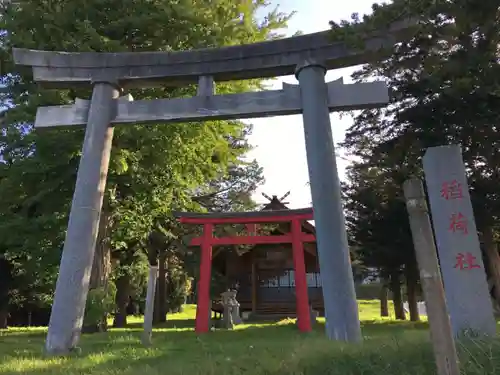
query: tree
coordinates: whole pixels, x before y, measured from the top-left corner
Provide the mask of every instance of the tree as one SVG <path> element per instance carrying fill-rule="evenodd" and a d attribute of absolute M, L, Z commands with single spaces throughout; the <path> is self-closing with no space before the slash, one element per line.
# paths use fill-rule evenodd
<path fill-rule="evenodd" d="M 157 217 L 156 224 L 149 235 L 148 248 L 158 254 L 159 273 L 157 287 L 154 322 L 158 323 L 166 321 L 166 315 L 168 311 L 174 311 L 178 309 L 177 302 L 186 300 L 186 295 L 192 292 L 190 287 L 196 272 L 186 267 L 186 262 L 191 265 L 199 263 L 199 252 L 192 253 L 187 251 L 183 238 L 199 233 L 199 228 L 181 225 L 170 217 Z M 197 195 L 192 199 L 203 209 L 209 211 L 242 211 L 254 209 L 256 205 L 251 198 L 251 194 L 263 180 L 261 167 L 254 161 L 249 163 L 242 161 L 242 164 L 233 164 L 229 166 L 227 173 L 212 181 L 204 187 L 197 189 Z M 234 139 L 231 143 L 233 147 L 238 148 L 241 152 L 251 149 L 246 140 L 246 135 L 252 130 L 249 125 L 242 134 L 239 140 Z M 176 305 L 172 304 L 173 296 L 178 296 Z M 218 278 L 214 271 L 213 276 Z"/>
<path fill-rule="evenodd" d="M 280 37 L 277 31 L 286 24 L 289 17 L 273 9 L 260 23 L 256 18 L 256 12 L 267 5 L 263 0 L 237 3 L 227 0 L 183 0 L 179 1 L 113 0 L 80 2 L 69 0 L 37 0 L 32 2 L 2 4 L 0 55 L 3 70 L 0 83 L 4 88 L 0 95 L 1 105 L 8 107 L 4 110 L 0 140 L 1 166 L 9 172 L 0 174 L 0 194 L 10 199 L 0 202 L 0 216 L 7 219 L 0 224 L 0 236 L 12 254 L 41 273 L 47 270 L 53 278 L 44 278 L 52 285 L 63 241 L 83 136 L 83 130 L 51 130 L 43 134 L 31 129 L 37 106 L 69 103 L 76 97 L 89 98 L 89 90 L 47 90 L 34 84 L 30 70 L 13 67 L 10 51 L 13 46 L 38 49 L 76 51 L 151 51 L 180 50 L 255 42 Z M 202 124 L 178 124 L 123 127 L 115 130 L 110 168 L 103 212 L 104 234 L 100 236 L 97 255 L 105 264 L 115 257 L 120 271 L 116 275 L 118 281 L 145 246 L 145 241 L 157 217 L 168 215 L 172 209 L 202 209 L 194 199 L 200 188 L 204 191 L 232 170 L 235 181 L 247 171 L 258 171 L 255 164 L 244 165 L 241 158 L 247 149 L 239 144 L 245 137 L 246 127 L 240 121 L 210 121 Z M 165 87 L 130 91 L 136 99 L 195 95 L 195 87 L 181 88 Z M 219 93 L 250 91 L 260 87 L 259 79 L 241 82 L 221 83 L 216 86 Z M 234 189 L 230 186 L 225 195 L 233 201 Z M 260 181 L 257 176 L 249 186 Z M 108 279 L 96 276 L 95 281 Z"/>
<path fill-rule="evenodd" d="M 401 18 L 412 18 L 417 21 L 404 40 L 388 49 L 381 50 L 377 60 L 372 61 L 355 74 L 355 80 L 364 80 L 375 77 L 386 81 L 392 93 L 391 102 L 387 108 L 363 111 L 355 117 L 355 124 L 348 130 L 344 146 L 353 153 L 364 153 L 366 166 L 377 167 L 381 160 L 387 160 L 386 166 L 395 171 L 406 171 L 406 178 L 413 174 L 420 175 L 421 158 L 426 148 L 450 143 L 461 144 L 468 175 L 477 225 L 487 247 L 487 253 L 496 256 L 497 267 L 492 267 L 498 271 L 498 253 L 494 247 L 495 237 L 487 234 L 497 230 L 496 225 L 499 213 L 499 199 L 494 181 L 498 179 L 498 162 L 499 138 L 497 127 L 499 116 L 499 87 L 500 68 L 497 62 L 500 25 L 498 21 L 498 4 L 494 1 L 461 0 L 452 2 L 441 0 L 410 2 L 403 0 L 394 0 L 390 5 L 373 5 L 373 15 L 363 17 L 363 23 L 356 14 L 350 22 L 332 23 L 333 38 L 349 36 L 354 44 L 360 41 L 354 34 L 379 28 Z M 496 282 L 499 286 L 500 277 L 496 276 Z M 367 153 L 366 140 L 370 140 Z"/>
<path fill-rule="evenodd" d="M 12 269 L 12 265 L 10 261 L 6 259 L 3 254 L 0 254 L 0 329 L 7 329 L 7 321 L 9 313 L 8 311 L 8 307 L 10 303 L 10 294 L 12 286 L 13 280 Z"/>
<path fill-rule="evenodd" d="M 375 167 L 359 162 L 352 165 L 348 170 L 348 181 L 344 186 L 344 196 L 346 200 L 346 221 L 351 244 L 356 254 L 356 258 L 365 266 L 379 271 L 379 277 L 383 280 L 388 280 L 393 293 L 396 319 L 405 319 L 401 289 L 402 272 L 405 271 L 409 301 L 413 319 L 418 321 L 417 310 L 417 287 L 419 279 L 415 273 L 416 265 L 412 240 L 405 204 L 402 195 L 400 180 L 405 177 L 399 172 L 383 166 Z"/>

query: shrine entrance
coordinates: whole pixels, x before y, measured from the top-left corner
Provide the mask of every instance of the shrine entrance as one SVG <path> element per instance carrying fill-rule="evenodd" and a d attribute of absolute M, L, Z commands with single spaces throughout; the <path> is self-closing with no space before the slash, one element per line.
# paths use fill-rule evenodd
<path fill-rule="evenodd" d="M 201 251 L 200 274 L 197 287 L 198 294 L 197 299 L 196 326 L 196 333 L 205 333 L 209 331 L 209 316 L 211 307 L 210 288 L 212 260 L 212 250 L 214 246 L 270 244 L 292 244 L 294 276 L 296 299 L 296 309 L 299 329 L 302 333 L 311 331 L 311 322 L 309 310 L 309 300 L 304 257 L 304 243 L 316 241 L 315 235 L 302 232 L 302 221 L 313 220 L 313 212 L 312 208 L 303 209 L 243 212 L 235 213 L 197 213 L 177 212 L 173 214 L 183 224 L 203 225 L 203 231 L 202 235 L 191 240 L 189 246 L 200 246 Z M 247 235 L 237 236 L 214 237 L 214 225 L 245 224 L 247 229 Z M 291 232 L 283 235 L 258 235 L 257 230 L 257 224 L 273 224 L 290 223 Z"/>
<path fill-rule="evenodd" d="M 76 99 L 73 105 L 41 107 L 37 110 L 35 128 L 66 126 L 85 126 L 86 130 L 64 245 L 46 342 L 47 353 L 68 353 L 76 346 L 82 325 L 88 291 L 88 281 L 92 266 L 112 145 L 113 126 L 141 123 L 165 123 L 239 119 L 302 114 L 304 122 L 304 134 L 316 230 L 319 265 L 323 269 L 322 286 L 325 314 L 328 320 L 325 329 L 329 339 L 358 342 L 362 339 L 341 198 L 341 189 L 337 168 L 329 112 L 385 107 L 389 102 L 388 88 L 384 81 L 344 84 L 342 78 L 326 84 L 325 75 L 328 70 L 357 65 L 373 61 L 380 46 L 391 45 L 397 42 L 399 33 L 406 31 L 413 21 L 404 20 L 370 33 L 361 32 L 365 48 L 353 48 L 343 41 L 332 41 L 330 29 L 323 32 L 246 45 L 185 51 L 101 53 L 93 52 L 62 52 L 13 49 L 14 64 L 32 67 L 34 81 L 58 88 L 93 87 L 91 100 Z M 213 238 L 213 225 L 221 223 L 222 217 L 204 216 L 191 217 L 191 222 L 204 225 L 204 235 L 195 241 L 202 249 L 202 280 L 209 280 L 212 246 L 227 244 L 255 244 L 259 241 L 282 241 L 293 244 L 299 314 L 304 326 L 307 321 L 307 293 L 301 257 L 302 242 L 310 240 L 299 229 L 299 220 L 312 219 L 312 210 L 295 214 L 289 211 L 282 215 L 268 215 L 233 216 L 228 222 L 244 221 L 248 223 L 289 221 L 294 229 L 288 235 L 268 237 Z M 299 85 L 284 84 L 281 90 L 215 95 L 215 82 L 286 76 L 295 74 Z M 153 87 L 159 84 L 179 87 L 198 83 L 197 96 L 134 101 L 130 94 L 120 97 L 123 89 Z M 203 312 L 203 318 L 198 317 L 197 331 L 208 330 L 208 281 L 202 287 L 199 311 Z"/>

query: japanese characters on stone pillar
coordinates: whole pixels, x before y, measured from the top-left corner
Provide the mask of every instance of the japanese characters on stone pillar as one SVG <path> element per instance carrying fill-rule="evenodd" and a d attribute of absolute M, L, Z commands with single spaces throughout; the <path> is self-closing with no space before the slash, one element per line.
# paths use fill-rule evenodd
<path fill-rule="evenodd" d="M 429 148 L 423 158 L 423 163 L 435 235 L 452 327 L 456 336 L 467 333 L 495 336 L 496 327 L 476 228 L 460 146 L 451 145 Z"/>

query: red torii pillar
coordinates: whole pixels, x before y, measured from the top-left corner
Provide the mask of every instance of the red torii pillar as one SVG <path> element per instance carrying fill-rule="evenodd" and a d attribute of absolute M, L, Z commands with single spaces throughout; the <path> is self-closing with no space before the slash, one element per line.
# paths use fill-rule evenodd
<path fill-rule="evenodd" d="M 296 219 L 292 219 L 291 226 L 292 246 L 294 266 L 296 297 L 296 306 L 299 331 L 306 332 L 311 331 L 310 311 L 309 307 L 308 290 L 305 265 L 303 244 L 301 236 L 302 232 L 302 227 L 300 221 Z"/>
<path fill-rule="evenodd" d="M 208 223 L 203 225 L 203 240 L 201 244 L 201 253 L 200 270 L 197 290 L 198 294 L 196 317 L 196 332 L 200 333 L 209 332 L 209 317 L 211 306 L 210 294 L 211 276 L 212 252 L 213 224 Z"/>
<path fill-rule="evenodd" d="M 295 277 L 296 299 L 296 307 L 299 330 L 303 332 L 311 332 L 311 325 L 304 253 L 303 242 L 315 242 L 315 236 L 302 232 L 301 220 L 312 220 L 312 210 L 308 209 L 305 214 L 300 210 L 288 210 L 280 216 L 262 215 L 262 217 L 210 218 L 211 217 L 200 218 L 199 214 L 192 218 L 186 217 L 190 214 L 180 213 L 176 214 L 182 223 L 203 224 L 203 236 L 191 240 L 191 245 L 199 245 L 201 249 L 200 273 L 198 283 L 198 288 L 196 320 L 195 332 L 200 333 L 205 333 L 209 331 L 209 316 L 211 307 L 210 292 L 211 277 L 212 247 L 216 245 L 263 244 L 292 243 Z M 216 238 L 213 237 L 214 224 L 246 223 L 248 229 L 255 228 L 255 222 L 291 222 L 291 233 L 278 236 L 258 236 L 255 232 L 251 235 Z M 301 212 L 294 215 L 294 211 Z"/>

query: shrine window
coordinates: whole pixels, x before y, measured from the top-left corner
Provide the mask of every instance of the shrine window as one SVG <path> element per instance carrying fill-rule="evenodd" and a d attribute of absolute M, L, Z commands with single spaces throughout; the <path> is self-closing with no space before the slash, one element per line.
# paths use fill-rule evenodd
<path fill-rule="evenodd" d="M 265 287 L 274 288 L 278 288 L 295 287 L 295 270 L 287 270 L 279 277 L 274 277 L 267 280 L 264 284 Z M 321 283 L 320 274 L 316 272 L 306 273 L 306 278 L 307 286 L 313 288 L 317 287 L 321 287 Z"/>

